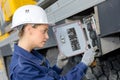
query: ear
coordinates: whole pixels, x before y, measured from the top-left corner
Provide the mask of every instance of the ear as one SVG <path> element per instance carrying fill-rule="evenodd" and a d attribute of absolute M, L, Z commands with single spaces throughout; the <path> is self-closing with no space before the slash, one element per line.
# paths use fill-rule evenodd
<path fill-rule="evenodd" d="M 28 25 L 26 25 L 25 29 L 25 33 L 30 34 L 32 33 L 32 27 L 29 23 Z"/>

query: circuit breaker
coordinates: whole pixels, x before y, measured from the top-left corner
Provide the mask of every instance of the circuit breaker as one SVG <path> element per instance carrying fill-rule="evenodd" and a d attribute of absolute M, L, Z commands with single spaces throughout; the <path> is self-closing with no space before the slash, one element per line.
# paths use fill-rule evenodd
<path fill-rule="evenodd" d="M 53 27 L 53 31 L 55 35 L 58 45 L 59 51 L 66 55 L 68 57 L 69 57 L 79 54 L 83 53 L 86 49 L 87 47 L 87 43 L 84 33 L 81 23 L 78 21 L 76 22 L 70 23 L 62 25 L 56 26 Z"/>

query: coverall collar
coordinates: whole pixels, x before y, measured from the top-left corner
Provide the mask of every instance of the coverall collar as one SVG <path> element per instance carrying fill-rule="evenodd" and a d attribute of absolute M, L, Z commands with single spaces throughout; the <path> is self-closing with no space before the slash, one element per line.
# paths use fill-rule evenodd
<path fill-rule="evenodd" d="M 20 47 L 16 44 L 14 45 L 15 47 L 14 48 L 15 54 L 16 54 L 32 62 L 37 64 L 42 65 L 44 61 L 44 57 L 39 53 L 37 51 L 33 50 L 30 52 L 29 52 L 24 49 Z"/>

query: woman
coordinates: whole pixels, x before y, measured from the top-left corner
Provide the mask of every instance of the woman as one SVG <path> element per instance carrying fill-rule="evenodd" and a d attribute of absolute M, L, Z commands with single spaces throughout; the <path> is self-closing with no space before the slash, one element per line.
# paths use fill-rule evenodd
<path fill-rule="evenodd" d="M 19 32 L 19 39 L 18 43 L 14 45 L 14 50 L 10 66 L 10 79 L 13 80 L 78 80 L 82 79 L 82 78 L 86 71 L 88 66 L 91 64 L 94 58 L 94 53 L 92 53 L 92 50 L 90 50 L 86 51 L 83 57 L 81 62 L 77 65 L 65 75 L 64 76 L 60 76 L 62 69 L 66 64 L 68 61 L 65 56 L 64 56 L 60 53 L 58 56 L 57 63 L 55 66 L 51 67 L 48 60 L 39 53 L 33 49 L 36 48 L 42 48 L 48 39 L 49 37 L 47 31 L 48 33 L 48 24 L 49 24 L 47 20 L 46 14 L 44 10 L 38 6 L 34 5 L 26 5 L 17 9 L 13 16 L 12 23 L 12 29 L 17 29 Z"/>

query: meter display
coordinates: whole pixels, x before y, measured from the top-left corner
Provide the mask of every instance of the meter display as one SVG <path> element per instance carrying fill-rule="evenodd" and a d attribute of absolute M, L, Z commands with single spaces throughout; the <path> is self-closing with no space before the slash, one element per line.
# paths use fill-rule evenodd
<path fill-rule="evenodd" d="M 85 38 L 82 26 L 80 22 L 75 22 L 73 23 L 66 24 L 55 26 L 53 27 L 53 31 L 55 35 L 57 42 L 59 50 L 59 51 L 68 57 L 69 57 L 79 54 L 83 53 L 86 49 L 87 45 L 87 42 Z"/>

